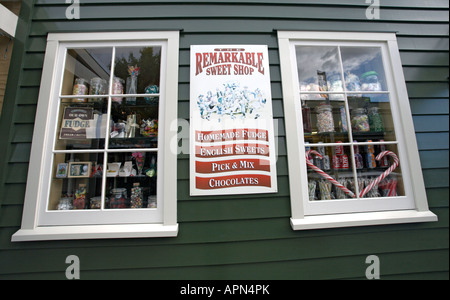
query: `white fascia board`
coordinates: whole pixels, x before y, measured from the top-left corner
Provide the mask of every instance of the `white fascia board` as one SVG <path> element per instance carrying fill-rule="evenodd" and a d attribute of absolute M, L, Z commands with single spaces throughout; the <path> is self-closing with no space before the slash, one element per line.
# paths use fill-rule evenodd
<path fill-rule="evenodd" d="M 15 36 L 16 29 L 18 20 L 18 16 L 17 16 L 4 6 L 0 3 L 0 17 L 1 15 L 0 22 L 0 33 L 4 33 L 12 38 Z"/>

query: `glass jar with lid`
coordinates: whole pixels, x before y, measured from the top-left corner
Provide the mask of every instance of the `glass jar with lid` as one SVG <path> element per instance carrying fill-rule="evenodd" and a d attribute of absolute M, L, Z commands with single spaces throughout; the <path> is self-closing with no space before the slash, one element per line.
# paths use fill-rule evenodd
<path fill-rule="evenodd" d="M 365 73 L 361 75 L 362 84 L 361 89 L 364 91 L 368 91 L 375 92 L 382 91 L 381 83 L 379 81 L 378 77 L 378 73 L 375 71 L 370 71 Z"/>
<path fill-rule="evenodd" d="M 352 124 L 352 128 L 353 132 L 369 132 L 370 130 L 368 115 L 366 113 L 364 108 L 356 108 L 354 112 L 351 122 Z"/>
<path fill-rule="evenodd" d="M 123 208 L 127 208 L 127 192 L 126 188 L 116 188 L 111 190 L 111 194 L 109 203 L 109 207 L 112 209 Z"/>
<path fill-rule="evenodd" d="M 104 79 L 97 77 L 91 79 L 90 84 L 89 94 L 92 95 L 104 95 L 106 92 L 106 87 L 107 83 Z M 90 102 L 101 102 L 101 99 L 99 98 L 92 98 L 91 97 Z"/>
<path fill-rule="evenodd" d="M 370 130 L 376 132 L 383 132 L 384 130 L 384 125 L 382 117 L 380 113 L 379 112 L 379 107 L 371 107 L 368 112 L 368 114 Z"/>
<path fill-rule="evenodd" d="M 318 114 L 317 117 L 317 123 L 318 133 L 334 132 L 335 131 L 334 126 L 334 122 L 332 110 L 332 106 L 324 103 L 323 103 L 317 107 L 316 110 Z"/>
<path fill-rule="evenodd" d="M 74 83 L 72 95 L 81 95 L 83 96 L 88 94 L 88 85 L 87 81 L 83 78 L 76 78 Z M 87 99 L 85 98 L 75 98 L 71 101 L 73 102 L 77 102 L 82 103 L 87 102 Z"/>

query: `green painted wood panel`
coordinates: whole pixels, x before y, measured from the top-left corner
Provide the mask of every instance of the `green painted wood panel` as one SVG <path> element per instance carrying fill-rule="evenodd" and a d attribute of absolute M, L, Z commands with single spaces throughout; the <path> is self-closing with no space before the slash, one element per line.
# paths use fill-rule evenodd
<path fill-rule="evenodd" d="M 382 264 L 382 279 L 448 279 L 448 201 L 449 197 L 448 172 L 448 96 L 448 0 L 404 0 L 381 2 L 382 20 L 370 21 L 365 19 L 366 3 L 358 0 L 333 1 L 329 0 L 242 0 L 193 1 L 173 0 L 164 1 L 150 0 L 91 0 L 82 2 L 81 20 L 67 21 L 64 14 L 67 6 L 60 0 L 34 0 L 23 5 L 13 57 L 14 67 L 8 85 L 4 116 L 0 121 L 4 130 L 4 142 L 0 144 L 0 279 L 64 279 L 65 257 L 70 254 L 78 254 L 82 261 L 82 279 L 364 279 L 365 259 L 370 254 L 379 254 Z M 180 42 L 179 117 L 189 120 L 189 46 L 197 44 L 263 44 L 269 47 L 270 67 L 274 117 L 281 130 L 278 138 L 279 158 L 277 165 L 279 192 L 274 194 L 202 197 L 189 197 L 188 154 L 179 154 L 177 195 L 180 232 L 178 238 L 34 242 L 11 244 L 10 237 L 20 226 L 36 108 L 47 36 L 49 32 L 137 30 L 167 30 L 182 29 Z M 293 232 L 290 227 L 289 175 L 295 176 L 295 170 L 288 170 L 284 124 L 283 100 L 276 30 L 382 31 L 397 32 L 418 143 L 429 205 L 439 218 L 439 222 L 331 229 Z"/>

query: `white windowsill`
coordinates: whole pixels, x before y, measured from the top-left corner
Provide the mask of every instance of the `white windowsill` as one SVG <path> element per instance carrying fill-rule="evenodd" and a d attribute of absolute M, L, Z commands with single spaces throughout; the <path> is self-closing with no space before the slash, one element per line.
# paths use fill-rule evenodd
<path fill-rule="evenodd" d="M 430 211 L 419 212 L 415 210 L 404 210 L 402 211 L 393 211 L 381 212 L 361 213 L 343 214 L 329 215 L 307 216 L 302 219 L 297 219 L 291 218 L 291 225 L 294 230 L 300 230 L 319 229 L 343 227 L 378 225 L 396 224 L 405 223 L 428 222 L 433 222 L 438 220 L 437 216 Z"/>
<path fill-rule="evenodd" d="M 178 234 L 178 224 L 174 225 L 165 226 L 161 224 L 132 224 L 128 225 L 107 225 L 73 226 L 59 226 L 39 227 L 32 229 L 21 229 L 14 234 L 11 240 L 12 242 L 31 241 L 64 240 L 89 239 L 123 238 L 138 238 L 161 237 L 176 237 Z"/>

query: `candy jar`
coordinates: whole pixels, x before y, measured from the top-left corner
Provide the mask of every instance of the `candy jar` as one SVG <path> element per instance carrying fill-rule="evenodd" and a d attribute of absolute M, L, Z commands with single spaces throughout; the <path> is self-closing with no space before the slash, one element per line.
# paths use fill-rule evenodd
<path fill-rule="evenodd" d="M 127 206 L 127 190 L 124 188 L 116 188 L 111 190 L 111 194 L 110 198 L 109 205 L 111 209 L 122 208 L 126 208 Z"/>
<path fill-rule="evenodd" d="M 371 107 L 368 112 L 368 114 L 370 130 L 376 132 L 383 132 L 384 130 L 384 126 L 382 117 L 380 113 L 379 112 L 379 108 L 377 107 Z"/>
<path fill-rule="evenodd" d="M 73 208 L 76 209 L 85 209 L 86 205 L 86 199 L 87 189 L 85 184 L 80 184 L 78 188 L 75 193 L 75 198 L 73 201 Z"/>
<path fill-rule="evenodd" d="M 74 83 L 72 95 L 87 95 L 88 93 L 88 85 L 86 80 L 82 78 L 76 78 Z M 87 102 L 87 99 L 85 98 L 75 98 L 71 101 L 73 102 L 77 102 L 82 103 Z"/>
<path fill-rule="evenodd" d="M 351 121 L 352 125 L 352 130 L 355 132 L 369 132 L 370 128 L 367 114 L 365 113 L 365 109 L 363 108 L 359 108 L 355 110 L 355 111 Z"/>
<path fill-rule="evenodd" d="M 114 77 L 114 79 L 112 89 L 112 93 L 115 95 L 123 94 L 124 90 L 123 86 L 124 82 L 124 80 L 120 78 L 116 77 Z M 111 98 L 112 102 L 121 104 L 123 99 L 122 97 L 113 97 Z"/>
<path fill-rule="evenodd" d="M 303 124 L 303 128 L 305 133 L 311 133 L 312 131 L 311 116 L 311 112 L 310 107 L 308 107 L 305 101 L 303 101 L 302 110 Z"/>
<path fill-rule="evenodd" d="M 90 84 L 89 94 L 92 95 L 104 95 L 106 92 L 106 87 L 107 83 L 104 79 L 97 77 L 91 79 Z M 91 97 L 90 102 L 95 102 L 100 103 L 102 99 L 98 98 L 92 98 Z"/>
<path fill-rule="evenodd" d="M 131 188 L 131 193 L 130 208 L 142 208 L 143 206 L 143 188 L 139 186 L 141 185 L 138 183 L 134 183 L 132 190 Z"/>
<path fill-rule="evenodd" d="M 369 91 L 373 92 L 382 91 L 381 85 L 378 79 L 378 73 L 374 71 L 370 71 L 365 73 L 361 75 L 362 83 L 362 90 L 365 91 Z"/>
<path fill-rule="evenodd" d="M 330 132 L 334 132 L 334 123 L 332 111 L 332 107 L 331 105 L 321 104 L 316 109 L 318 114 L 317 118 L 317 122 L 318 132 L 321 133 Z"/>

